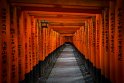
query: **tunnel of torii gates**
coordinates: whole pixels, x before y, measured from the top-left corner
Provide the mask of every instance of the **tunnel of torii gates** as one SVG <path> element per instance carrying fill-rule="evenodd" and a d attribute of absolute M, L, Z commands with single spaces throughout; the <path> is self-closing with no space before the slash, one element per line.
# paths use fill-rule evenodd
<path fill-rule="evenodd" d="M 46 28 L 47 27 L 41 27 L 41 23 L 42 17 L 37 17 L 29 12 L 34 9 L 32 8 L 26 8 L 26 6 L 21 8 L 22 5 L 18 6 L 20 4 L 13 4 L 9 3 L 5 0 L 0 0 L 0 83 L 17 83 L 20 81 L 25 79 L 25 74 L 29 73 L 39 62 L 40 61 L 44 61 L 45 59 L 48 55 L 50 53 L 66 42 L 70 42 L 74 44 L 77 49 L 84 55 L 86 59 L 92 62 L 93 66 L 99 69 L 102 75 L 109 79 L 114 83 L 124 83 L 124 7 L 122 7 L 123 3 L 122 0 L 113 1 L 109 1 L 109 6 L 105 8 L 103 8 L 100 12 L 96 11 L 91 11 L 93 12 L 86 11 L 86 13 L 81 13 L 84 15 L 90 16 L 86 19 L 83 19 L 84 21 L 80 27 L 72 34 L 62 34 L 58 32 L 52 28 L 51 29 L 52 25 L 50 25 Z M 62 29 L 62 25 L 61 27 L 61 31 L 65 31 L 66 33 L 66 29 Z M 39 9 L 38 11 L 34 11 L 36 12 L 40 12 Z"/>

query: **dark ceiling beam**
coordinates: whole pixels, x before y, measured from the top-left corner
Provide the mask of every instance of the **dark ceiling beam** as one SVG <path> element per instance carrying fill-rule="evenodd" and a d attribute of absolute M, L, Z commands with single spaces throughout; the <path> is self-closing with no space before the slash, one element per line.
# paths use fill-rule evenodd
<path fill-rule="evenodd" d="M 73 17 L 78 17 L 76 16 L 80 17 L 78 16 L 83 17 L 92 16 L 96 16 L 96 14 L 82 13 L 75 13 L 61 12 L 56 12 L 42 11 L 26 11 L 26 13 L 30 14 L 28 15 L 32 15 L 35 16 L 33 15 L 40 16 L 52 16 L 56 17 L 54 16 L 60 17 L 64 16 Z"/>
<path fill-rule="evenodd" d="M 57 7 L 32 7 L 25 6 L 21 7 L 22 10 L 29 11 L 42 11 L 55 12 L 63 12 L 76 13 L 84 13 L 97 14 L 101 14 L 102 13 L 102 9 L 91 9 L 93 8 L 89 9 L 85 9 L 75 8 L 63 8 L 59 7 L 61 8 Z"/>
<path fill-rule="evenodd" d="M 81 28 L 76 28 L 70 29 L 72 28 L 68 29 L 70 28 L 52 28 L 53 30 L 59 32 L 60 33 L 64 33 L 62 34 L 67 33 L 74 33 Z"/>
<path fill-rule="evenodd" d="M 60 28 L 52 28 L 50 29 L 59 30 L 65 30 L 74 31 L 78 29 L 80 29 L 80 27 L 70 28 L 60 26 L 62 27 Z"/>
<path fill-rule="evenodd" d="M 79 19 L 86 19 L 84 20 L 91 18 L 93 16 L 78 16 L 76 17 L 72 16 L 74 17 L 68 16 L 46 16 L 40 15 L 32 14 L 30 15 L 35 17 L 36 18 L 41 19 L 45 18 L 43 19 L 56 19 L 57 21 L 58 17 L 60 19 L 73 19 L 71 20 L 76 19 L 74 20 Z"/>
<path fill-rule="evenodd" d="M 66 34 L 59 34 L 62 36 L 74 36 L 74 34 L 70 34 L 64 33 Z"/>
<path fill-rule="evenodd" d="M 66 23 L 62 22 L 64 23 L 51 23 L 48 25 L 53 26 L 84 26 L 86 24 L 84 23 Z"/>
<path fill-rule="evenodd" d="M 8 0 L 9 2 L 10 3 L 14 5 L 20 6 L 21 5 L 25 6 L 24 5 L 28 6 L 26 5 L 31 6 L 35 6 L 33 5 L 37 6 L 41 6 L 39 7 L 43 6 L 50 7 L 56 6 L 59 7 L 57 6 L 66 7 L 75 7 L 73 8 L 78 7 L 93 7 L 91 8 L 95 7 L 93 8 L 98 7 L 96 8 L 101 7 L 108 7 L 108 4 L 110 0 L 67 0 L 69 1 L 65 0 Z"/>
<path fill-rule="evenodd" d="M 62 31 L 61 29 L 61 31 L 53 30 L 61 34 L 73 34 L 77 31 L 65 31 L 67 30 Z"/>
<path fill-rule="evenodd" d="M 81 26 L 50 26 L 51 29 L 61 30 L 66 29 L 70 29 L 75 30 L 80 29 Z"/>
<path fill-rule="evenodd" d="M 67 32 L 71 32 L 79 30 L 77 29 L 72 30 L 66 29 L 60 29 L 62 30 L 56 29 L 52 29 L 54 30 L 64 32 L 62 31 Z"/>

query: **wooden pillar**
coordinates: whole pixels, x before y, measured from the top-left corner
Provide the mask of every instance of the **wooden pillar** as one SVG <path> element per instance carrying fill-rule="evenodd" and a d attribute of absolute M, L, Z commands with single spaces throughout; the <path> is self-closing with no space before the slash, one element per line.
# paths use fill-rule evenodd
<path fill-rule="evenodd" d="M 45 59 L 45 48 L 46 50 L 45 46 L 46 44 L 45 41 L 46 43 L 45 38 L 45 34 L 46 32 L 44 27 L 43 29 L 43 34 L 42 32 L 43 36 L 43 56 Z"/>
<path fill-rule="evenodd" d="M 57 49 L 59 46 L 59 33 L 57 33 Z"/>
<path fill-rule="evenodd" d="M 18 32 L 17 23 L 17 8 L 15 7 L 11 7 L 10 12 L 10 24 L 11 22 L 10 27 L 10 44 L 11 42 L 10 46 L 10 50 L 11 54 L 10 52 L 11 60 L 11 74 L 10 72 L 11 76 L 11 83 L 18 83 L 19 80 L 18 75 L 19 77 L 18 70 L 18 35 L 17 30 Z"/>
<path fill-rule="evenodd" d="M 32 63 L 32 46 L 31 41 L 32 43 L 31 38 L 31 20 L 30 16 L 27 15 L 25 11 L 24 13 L 24 28 L 25 42 L 25 73 L 27 74 L 31 71 L 33 66 Z"/>
<path fill-rule="evenodd" d="M 42 28 L 43 30 L 42 35 L 43 33 L 43 57 L 45 58 L 47 54 L 46 55 L 47 45 L 47 28 Z"/>
<path fill-rule="evenodd" d="M 33 64 L 33 68 L 36 64 L 36 41 L 37 43 L 36 39 L 35 35 L 36 35 L 35 22 L 35 20 L 33 16 L 31 16 L 31 39 L 32 43 L 31 41 L 32 45 L 32 56 Z"/>
<path fill-rule="evenodd" d="M 79 30 L 77 30 L 76 38 L 76 42 L 78 50 L 79 50 Z"/>
<path fill-rule="evenodd" d="M 109 46 L 110 45 L 109 42 L 109 11 L 107 7 L 104 11 L 104 31 L 105 29 L 104 34 L 104 58 L 105 56 L 104 63 L 105 71 L 105 75 L 108 79 L 110 77 L 109 72 L 110 63 L 109 62 L 110 54 L 109 56 L 110 51 Z"/>
<path fill-rule="evenodd" d="M 94 44 L 93 39 L 94 41 L 93 37 L 94 39 L 93 34 L 93 21 L 94 20 L 90 19 L 90 42 L 91 40 L 90 44 L 91 48 L 90 47 L 91 53 L 91 55 L 90 60 L 92 64 L 94 60 L 93 61 L 94 53 Z"/>
<path fill-rule="evenodd" d="M 11 75 L 10 77 L 11 70 L 10 72 L 11 68 L 10 70 L 11 66 L 9 65 L 11 65 L 10 61 L 11 59 L 10 54 L 11 56 L 10 52 L 11 54 L 10 50 L 11 52 L 10 47 L 10 13 L 9 6 L 6 1 L 7 0 L 0 0 L 0 69 L 1 67 L 0 72 L 0 83 L 11 83 L 10 80 Z"/>
<path fill-rule="evenodd" d="M 81 40 L 81 52 L 83 55 L 83 38 L 82 40 L 83 32 L 83 28 L 85 27 L 81 26 L 80 28 L 81 34 L 80 38 Z"/>
<path fill-rule="evenodd" d="M 53 51 L 56 47 L 56 32 L 54 30 L 54 40 L 53 45 L 54 43 L 54 48 Z"/>
<path fill-rule="evenodd" d="M 80 30 L 78 30 L 77 34 L 77 38 L 78 48 L 80 52 Z"/>
<path fill-rule="evenodd" d="M 81 38 L 80 36 L 81 40 L 81 48 L 82 46 L 81 52 L 83 55 L 83 32 L 84 26 L 82 26 L 81 29 Z"/>
<path fill-rule="evenodd" d="M 49 53 L 52 53 L 50 52 L 51 48 L 51 28 L 49 28 L 49 32 L 48 35 L 49 39 L 48 40 L 49 44 L 48 49 L 49 47 Z"/>
<path fill-rule="evenodd" d="M 51 53 L 53 50 L 53 30 L 51 28 L 50 39 L 51 43 L 50 41 L 51 48 Z"/>
<path fill-rule="evenodd" d="M 104 75 L 105 73 L 105 66 L 104 63 L 105 65 L 104 61 L 105 57 L 104 56 L 104 49 L 105 45 L 104 47 L 105 40 L 104 35 L 105 37 L 105 31 L 104 27 L 105 29 L 104 22 L 104 18 L 105 20 L 104 16 L 104 12 L 102 12 L 101 17 L 101 23 L 102 21 L 101 26 L 101 30 L 100 28 L 101 36 L 100 34 L 101 38 L 100 41 L 101 41 L 100 54 L 101 57 L 100 58 L 101 70 L 101 74 Z"/>
<path fill-rule="evenodd" d="M 83 54 L 87 57 L 85 58 L 88 59 L 88 22 L 86 20 L 84 30 L 84 49 L 85 53 Z"/>
<path fill-rule="evenodd" d="M 50 52 L 50 28 L 48 28 L 47 39 L 47 44 L 48 42 L 47 47 L 47 54 L 51 53 Z"/>
<path fill-rule="evenodd" d="M 63 36 L 60 35 L 60 44 L 62 45 L 64 43 L 64 39 Z"/>
<path fill-rule="evenodd" d="M 103 76 L 103 71 L 104 67 L 103 69 L 103 63 L 104 59 L 103 54 L 104 40 L 104 34 L 103 36 L 104 32 L 103 29 L 104 31 L 104 25 L 103 27 L 104 22 L 103 19 L 102 14 L 99 14 L 99 62 L 100 72 Z M 103 23 L 103 24 L 102 25 L 102 23 Z"/>
<path fill-rule="evenodd" d="M 43 44 L 42 32 L 42 28 L 40 24 L 40 23 L 39 19 L 37 24 L 38 30 L 38 45 L 39 49 L 38 52 L 39 50 L 39 55 L 40 61 L 43 61 L 44 60 L 43 56 L 43 52 L 42 54 L 43 50 L 42 46 Z"/>
<path fill-rule="evenodd" d="M 114 56 L 115 51 L 113 50 L 115 50 L 114 45 L 115 39 L 114 41 L 115 31 L 115 2 L 114 1 L 110 1 L 109 15 L 109 24 L 110 22 L 109 27 L 109 38 L 110 48 L 109 46 L 110 52 L 110 72 L 109 70 L 110 74 L 110 79 L 112 82 L 113 83 L 115 82 L 115 73 L 113 72 L 117 72 L 115 70 L 115 63 L 116 65 L 115 60 L 115 54 Z"/>
<path fill-rule="evenodd" d="M 116 83 L 124 83 L 124 77 L 123 79 L 124 75 L 124 9 L 123 5 L 124 1 L 122 0 L 118 0 L 116 1 L 115 16 L 115 39 L 114 37 L 115 43 L 114 41 L 115 49 L 115 70 L 116 72 L 115 71 L 116 75 Z"/>
<path fill-rule="evenodd" d="M 85 54 L 85 35 L 84 37 L 85 30 L 85 26 L 83 26 L 82 29 L 82 45 L 83 49 L 82 50 L 83 54 Z"/>
<path fill-rule="evenodd" d="M 24 21 L 24 17 L 23 14 L 24 16 L 23 12 L 20 12 L 20 10 L 16 10 L 18 11 L 18 17 L 20 17 L 16 20 L 19 20 L 16 22 L 19 22 L 18 27 L 18 58 L 19 56 L 18 61 L 18 65 L 19 71 L 18 69 L 19 73 L 19 81 L 20 81 L 24 80 L 25 76 L 25 41 L 24 28 L 24 23 L 23 25 Z"/>
<path fill-rule="evenodd" d="M 92 18 L 93 26 L 93 30 L 92 28 L 93 32 L 92 30 L 93 36 L 93 42 L 92 51 L 93 53 L 92 58 L 91 56 L 93 63 L 92 61 L 94 67 L 96 64 L 96 46 L 95 48 L 96 44 L 96 17 L 94 17 Z"/>
<path fill-rule="evenodd" d="M 46 58 L 48 54 L 47 53 L 48 48 L 47 50 L 48 41 L 48 37 L 47 32 L 48 34 L 48 29 L 46 27 L 45 32 L 45 56 Z"/>
<path fill-rule="evenodd" d="M 35 17 L 34 21 L 35 23 L 34 27 L 35 25 L 35 46 L 36 58 L 36 66 L 38 64 L 39 60 L 39 51 L 38 38 L 38 32 L 39 28 L 37 22 L 38 24 L 38 21 Z"/>
<path fill-rule="evenodd" d="M 90 49 L 90 45 L 91 41 L 90 43 L 91 39 L 90 41 L 91 36 L 90 31 L 90 20 L 89 18 L 87 25 L 87 36 L 88 34 L 87 38 L 88 37 L 87 41 L 88 39 L 87 44 L 88 44 L 87 47 L 88 45 L 87 49 L 88 47 L 87 51 L 88 61 L 90 58 L 90 51 L 91 53 Z"/>
<path fill-rule="evenodd" d="M 96 17 L 96 46 L 95 44 L 96 50 L 96 68 L 99 69 L 100 69 L 100 45 L 99 47 L 100 43 L 100 18 L 99 20 L 100 16 L 100 15 L 97 14 Z"/>
<path fill-rule="evenodd" d="M 56 49 L 58 46 L 58 33 L 56 31 Z"/>
<path fill-rule="evenodd" d="M 46 56 L 48 56 L 49 52 L 48 54 L 49 46 L 49 28 L 47 28 L 46 33 Z"/>
<path fill-rule="evenodd" d="M 92 38 L 92 19 L 89 19 L 89 24 L 88 22 L 89 26 L 88 30 L 89 36 L 89 41 L 88 39 L 89 43 L 89 59 L 92 63 L 92 61 L 91 57 L 95 55 L 93 55 L 92 46 L 92 41 L 93 43 Z"/>

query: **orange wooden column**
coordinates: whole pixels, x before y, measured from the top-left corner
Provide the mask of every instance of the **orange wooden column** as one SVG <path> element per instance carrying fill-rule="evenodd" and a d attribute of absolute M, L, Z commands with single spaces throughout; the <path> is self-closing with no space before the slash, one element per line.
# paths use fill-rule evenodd
<path fill-rule="evenodd" d="M 54 31 L 52 31 L 52 32 L 51 36 L 52 34 L 51 38 L 52 42 L 51 43 L 52 47 L 51 45 L 52 48 L 52 52 L 54 49 L 54 39 L 55 41 L 54 35 Z"/>
<path fill-rule="evenodd" d="M 58 46 L 58 32 L 56 32 L 56 49 Z"/>
<path fill-rule="evenodd" d="M 60 36 L 60 35 L 61 34 L 57 33 L 57 49 L 60 45 L 59 41 L 60 39 L 59 40 Z"/>
<path fill-rule="evenodd" d="M 46 47 L 45 54 L 46 58 L 48 55 L 48 41 L 49 43 L 48 38 L 48 28 L 46 28 L 46 35 L 45 33 L 46 37 L 45 36 L 46 40 L 45 43 L 46 41 L 45 49 Z"/>
<path fill-rule="evenodd" d="M 96 47 L 95 45 L 96 49 L 96 68 L 99 69 L 100 69 L 100 15 L 98 14 L 96 14 Z"/>
<path fill-rule="evenodd" d="M 52 52 L 55 48 L 55 42 L 56 38 L 55 35 L 55 31 L 53 31 L 52 42 L 53 40 L 52 44 L 52 46 L 53 44 L 52 49 L 53 47 Z"/>
<path fill-rule="evenodd" d="M 33 65 L 32 60 L 32 44 L 31 41 L 32 43 L 31 39 L 32 41 L 31 36 L 31 19 L 29 15 L 25 12 L 24 13 L 24 28 L 25 42 L 25 74 L 29 73 L 32 69 Z"/>
<path fill-rule="evenodd" d="M 11 74 L 10 72 L 11 76 L 11 83 L 18 83 L 19 80 L 18 75 L 19 77 L 18 70 L 18 34 L 17 19 L 17 8 L 15 7 L 11 7 L 10 14 L 10 24 L 11 22 L 10 27 L 10 50 L 11 54 L 10 52 L 11 60 Z"/>
<path fill-rule="evenodd" d="M 77 30 L 76 35 L 76 44 L 78 51 L 79 49 L 79 30 Z"/>
<path fill-rule="evenodd" d="M 110 54 L 109 44 L 110 46 L 109 41 L 109 11 L 107 7 L 104 11 L 104 31 L 105 29 L 104 34 L 104 59 L 105 57 L 104 62 L 105 71 L 105 75 L 108 79 L 110 77 L 109 72 L 110 63 L 109 62 L 110 55 L 109 52 Z"/>
<path fill-rule="evenodd" d="M 82 28 L 84 27 L 80 27 L 80 38 L 79 36 L 80 40 L 80 51 L 82 54 L 82 48 L 83 50 L 82 43 Z"/>
<path fill-rule="evenodd" d="M 56 49 L 56 32 L 54 30 L 54 39 L 55 37 L 54 42 L 54 49 L 52 50 Z"/>
<path fill-rule="evenodd" d="M 19 81 L 20 81 L 24 80 L 25 76 L 25 41 L 24 28 L 24 23 L 23 25 L 24 21 L 24 17 L 23 14 L 24 16 L 23 12 L 19 12 L 19 11 L 18 9 L 18 14 L 19 14 L 21 15 L 17 17 L 20 17 L 16 20 L 19 20 L 16 22 L 19 22 L 18 29 L 18 65 L 19 71 L 18 69 L 19 73 Z"/>
<path fill-rule="evenodd" d="M 88 29 L 89 39 L 88 37 L 89 41 L 89 50 L 88 48 L 89 52 L 89 59 L 92 63 L 91 57 L 93 56 L 92 49 L 92 45 L 93 47 L 92 42 L 93 42 L 92 33 L 93 35 L 92 30 L 93 26 L 92 25 L 92 19 L 87 20 L 89 21 L 88 24 L 89 28 Z"/>
<path fill-rule="evenodd" d="M 39 28 L 37 22 L 38 24 L 38 22 L 37 18 L 34 19 L 35 25 L 34 24 L 35 30 L 35 47 L 36 59 L 36 66 L 39 62 L 39 51 L 38 38 L 38 32 Z"/>
<path fill-rule="evenodd" d="M 80 29 L 80 52 L 83 53 L 83 42 L 82 38 L 83 32 L 83 26 L 81 26 Z"/>
<path fill-rule="evenodd" d="M 76 38 L 76 42 L 78 50 L 79 50 L 79 30 L 77 30 Z"/>
<path fill-rule="evenodd" d="M 83 50 L 84 48 L 84 54 L 86 58 L 87 56 L 87 35 L 86 37 L 87 30 L 85 29 L 87 29 L 86 25 L 86 21 L 85 24 L 83 34 L 83 41 L 84 39 L 83 48 L 84 46 Z"/>
<path fill-rule="evenodd" d="M 58 43 L 57 47 L 61 46 L 60 45 L 60 34 L 58 32 L 58 36 L 57 45 Z"/>
<path fill-rule="evenodd" d="M 62 37 L 60 33 L 60 44 L 61 46 L 64 42 L 64 40 L 63 35 Z"/>
<path fill-rule="evenodd" d="M 51 41 L 52 47 L 52 52 L 54 49 L 55 45 L 54 40 L 55 42 L 55 33 L 56 32 L 52 31 L 52 43 Z"/>
<path fill-rule="evenodd" d="M 79 51 L 81 51 L 81 41 L 80 36 L 81 38 L 80 32 L 80 28 L 78 31 L 78 43 Z"/>
<path fill-rule="evenodd" d="M 58 33 L 56 33 L 56 49 L 58 46 Z"/>
<path fill-rule="evenodd" d="M 102 68 L 103 70 L 103 49 L 102 51 L 103 46 L 102 41 L 103 43 L 102 39 L 103 35 L 102 37 L 102 29 L 103 31 L 102 22 L 102 14 L 99 14 L 99 63 L 100 69 L 100 73 L 103 74 L 102 70 L 103 72 Z"/>
<path fill-rule="evenodd" d="M 109 15 L 109 24 L 110 22 L 109 27 L 109 38 L 110 48 L 109 46 L 110 52 L 110 79 L 112 82 L 113 83 L 115 82 L 115 72 L 114 74 L 115 70 L 115 54 L 114 56 L 115 51 L 113 50 L 115 50 L 114 45 L 115 39 L 114 41 L 115 29 L 115 5 L 114 1 L 110 1 Z"/>
<path fill-rule="evenodd" d="M 84 26 L 81 26 L 81 52 L 83 55 L 83 32 Z"/>
<path fill-rule="evenodd" d="M 73 42 L 76 47 L 76 32 L 73 37 Z"/>
<path fill-rule="evenodd" d="M 82 29 L 82 44 L 83 50 L 82 48 L 82 53 L 85 54 L 85 48 L 84 50 L 85 46 L 85 38 L 84 34 L 85 30 L 85 26 L 83 26 Z"/>
<path fill-rule="evenodd" d="M 88 22 L 88 29 L 89 39 L 88 37 L 89 45 L 88 43 L 89 50 L 88 48 L 89 52 L 88 51 L 89 54 L 89 59 L 91 62 L 91 57 L 94 56 L 92 52 L 92 41 L 93 43 L 92 38 L 92 19 L 89 19 Z"/>
<path fill-rule="evenodd" d="M 2 56 L 5 56 L 3 55 L 1 56 L 0 57 L 0 69 L 1 67 L 0 74 L 0 82 L 2 83 L 2 63 L 3 65 L 2 60 Z M 2 24 L 2 19 L 0 18 L 0 27 L 2 27 L 0 30 L 0 39 L 1 37 L 0 42 L 1 47 L 2 45 L 2 33 L 1 35 L 2 31 L 3 27 L 2 28 L 3 22 Z M 3 47 L 2 49 L 0 46 L 0 54 L 2 54 Z M 0 3 L 0 11 L 1 12 L 2 12 L 2 8 Z M 0 17 L 1 17 L 5 16 L 1 13 L 0 13 Z M 1 4 L 3 2 L 0 1 Z M 5 12 L 6 14 L 6 11 Z M 5 24 L 6 24 L 6 23 L 5 22 Z M 6 31 L 5 30 L 5 32 L 6 32 Z M 6 56 L 7 56 L 7 55 L 6 54 Z M 7 76 L 6 75 L 6 77 L 7 77 Z M 7 80 L 7 79 L 6 78 L 6 80 Z"/>
<path fill-rule="evenodd" d="M 54 49 L 56 49 L 57 43 L 56 45 L 57 36 L 57 32 L 55 30 L 55 39 L 54 43 L 55 45 Z"/>
<path fill-rule="evenodd" d="M 101 23 L 100 36 L 100 41 L 101 45 L 100 50 L 100 60 L 101 70 L 101 74 L 104 75 L 105 73 L 105 65 L 104 60 L 105 62 L 104 58 L 105 60 L 104 53 L 105 53 L 104 50 L 105 46 L 104 48 L 105 38 L 104 39 L 105 34 L 105 30 L 104 27 L 105 29 L 104 22 L 104 18 L 105 20 L 104 16 L 104 12 L 102 12 L 101 17 Z"/>
<path fill-rule="evenodd" d="M 61 36 L 59 32 L 58 37 L 58 43 L 59 47 L 61 44 L 60 40 Z"/>
<path fill-rule="evenodd" d="M 43 55 L 45 58 L 45 48 L 46 50 L 45 46 L 46 45 L 45 41 L 46 43 L 45 38 L 45 34 L 46 32 L 44 27 L 43 29 L 43 33 L 42 31 L 43 37 Z"/>
<path fill-rule="evenodd" d="M 89 29 L 90 35 L 90 54 L 91 52 L 90 60 L 92 63 L 96 63 L 94 62 L 95 58 L 94 60 L 95 52 L 95 47 L 94 40 L 95 42 L 94 38 L 95 40 L 94 36 L 94 32 L 95 28 L 93 27 L 95 27 L 95 23 L 93 23 L 93 19 L 90 19 L 90 31 Z"/>
<path fill-rule="evenodd" d="M 10 72 L 11 68 L 10 70 L 11 67 L 10 66 L 11 63 L 10 62 L 11 59 L 10 54 L 11 53 L 10 50 L 10 13 L 9 6 L 6 1 L 7 0 L 0 0 L 0 69 L 1 67 L 0 72 L 0 83 L 11 83 L 10 80 L 11 75 L 10 77 L 11 70 Z"/>
<path fill-rule="evenodd" d="M 47 44 L 46 39 L 46 33 L 47 29 L 45 28 L 43 28 L 43 34 L 42 32 L 43 36 L 43 56 L 46 57 L 46 42 Z"/>
<path fill-rule="evenodd" d="M 54 42 L 54 46 L 53 49 L 54 47 L 53 51 L 56 47 L 56 32 L 54 30 L 54 39 L 53 44 Z"/>
<path fill-rule="evenodd" d="M 42 47 L 43 43 L 43 38 L 41 37 L 43 37 L 42 33 L 42 29 L 40 21 L 39 20 L 37 25 L 38 29 L 38 41 L 39 51 L 39 55 L 40 61 L 43 61 L 44 59 L 42 51 L 43 53 L 43 45 Z"/>
<path fill-rule="evenodd" d="M 35 24 L 35 20 L 34 16 L 31 16 L 31 39 L 32 43 L 31 41 L 32 45 L 32 56 L 33 64 L 33 68 L 36 64 L 36 41 L 37 43 L 36 38 L 36 31 L 35 27 L 36 29 Z"/>
<path fill-rule="evenodd" d="M 47 39 L 48 43 L 47 41 L 48 44 L 47 45 L 47 54 L 51 53 L 50 52 L 50 28 L 48 28 Z"/>
<path fill-rule="evenodd" d="M 81 29 L 79 29 L 79 38 L 78 36 L 79 40 L 78 38 L 79 45 L 79 49 L 81 53 L 81 46 L 82 48 L 81 43 L 81 37 L 80 39 L 81 35 Z"/>
<path fill-rule="evenodd" d="M 93 26 L 92 30 L 92 34 L 93 32 L 92 37 L 93 38 L 92 45 L 93 43 L 92 49 L 92 53 L 93 53 L 91 57 L 93 65 L 94 66 L 96 66 L 96 17 L 94 17 L 96 16 L 92 17 L 92 25 L 93 23 L 92 28 Z"/>
<path fill-rule="evenodd" d="M 50 31 L 49 35 L 50 33 L 49 37 L 50 35 L 49 42 L 49 48 L 51 54 L 52 51 L 52 45 L 51 44 L 52 40 L 51 42 L 52 38 L 52 29 L 50 29 Z"/>
<path fill-rule="evenodd" d="M 75 32 L 73 39 L 75 47 L 76 45 L 76 33 Z"/>
<path fill-rule="evenodd" d="M 40 41 L 41 45 L 41 52 L 42 62 L 45 58 L 44 53 L 44 31 L 40 23 L 40 29 L 41 27 L 40 31 L 41 29 L 41 43 Z"/>
<path fill-rule="evenodd" d="M 123 2 L 124 4 L 123 0 L 117 0 L 116 4 L 115 13 L 115 36 L 114 41 L 115 39 L 114 45 L 115 43 L 115 70 L 116 72 L 115 71 L 116 75 L 116 83 L 124 83 L 124 18 L 123 20 L 124 16 L 124 11 Z"/>
<path fill-rule="evenodd" d="M 53 39 L 53 29 L 51 29 L 50 32 L 50 52 L 54 51 L 53 50 L 53 43 L 52 45 Z"/>
<path fill-rule="evenodd" d="M 73 42 L 74 44 L 80 52 L 84 54 L 83 51 L 84 51 L 83 48 L 84 50 L 83 43 L 83 39 L 81 39 L 86 37 L 83 37 L 83 33 L 84 35 L 83 30 L 84 27 L 80 27 L 80 28 L 81 29 L 77 30 L 72 39 L 73 39 Z"/>
<path fill-rule="evenodd" d="M 86 33 L 87 39 L 87 59 L 90 59 L 90 27 L 89 23 L 90 25 L 90 20 L 88 20 L 87 23 L 87 35 Z"/>

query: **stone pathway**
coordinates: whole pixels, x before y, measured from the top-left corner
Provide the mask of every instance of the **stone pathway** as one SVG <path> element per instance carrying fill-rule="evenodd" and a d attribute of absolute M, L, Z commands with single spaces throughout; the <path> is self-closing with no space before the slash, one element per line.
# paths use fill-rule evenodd
<path fill-rule="evenodd" d="M 71 45 L 67 44 L 65 48 L 63 50 L 56 62 L 53 69 L 52 70 L 50 74 L 48 79 L 47 79 L 46 83 L 85 83 L 84 79 L 83 78 L 82 74 L 78 65 L 76 59 L 74 55 L 73 50 Z"/>

